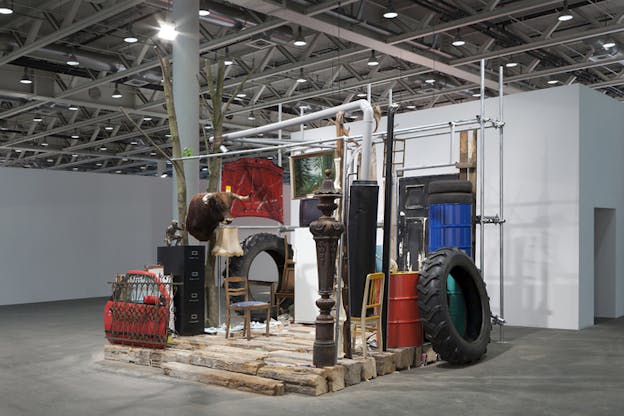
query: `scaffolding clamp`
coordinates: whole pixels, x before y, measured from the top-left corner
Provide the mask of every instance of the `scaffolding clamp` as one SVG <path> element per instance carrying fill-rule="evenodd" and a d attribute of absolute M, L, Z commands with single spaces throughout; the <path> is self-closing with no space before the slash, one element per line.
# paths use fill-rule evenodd
<path fill-rule="evenodd" d="M 501 218 L 497 215 L 493 216 L 483 216 L 483 218 L 479 215 L 476 216 L 476 223 L 491 224 L 502 224 L 506 222 L 506 220 Z"/>

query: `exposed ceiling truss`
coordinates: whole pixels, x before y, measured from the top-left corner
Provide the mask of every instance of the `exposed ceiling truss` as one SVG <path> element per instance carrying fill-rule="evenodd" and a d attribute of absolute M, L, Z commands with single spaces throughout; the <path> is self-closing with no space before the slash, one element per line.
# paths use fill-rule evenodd
<path fill-rule="evenodd" d="M 624 0 L 569 0 L 568 7 L 573 19 L 561 22 L 563 0 L 393 0 L 398 17 L 389 20 L 382 16 L 391 3 L 387 0 L 232 0 L 228 2 L 201 0 L 201 7 L 211 13 L 200 18 L 200 61 L 214 63 L 228 54 L 235 63 L 227 68 L 226 95 L 232 94 L 245 78 L 244 96 L 236 100 L 229 112 L 226 129 L 235 130 L 276 121 L 280 103 L 284 118 L 298 115 L 302 106 L 312 111 L 359 99 L 370 84 L 373 104 L 387 105 L 390 89 L 395 102 L 418 109 L 474 100 L 473 94 L 478 88 L 480 59 L 486 59 L 486 87 L 489 95 L 496 93 L 498 66 L 505 66 L 506 94 L 582 82 L 617 99 L 624 99 Z M 15 0 L 13 15 L 0 15 L 0 166 L 7 166 L 133 174 L 158 174 L 169 169 L 152 147 L 120 111 L 121 106 L 157 144 L 168 149 L 168 124 L 155 45 L 169 54 L 172 46 L 156 39 L 158 22 L 168 18 L 174 0 Z M 227 143 L 232 149 L 259 146 L 257 140 Z M 305 46 L 294 46 L 292 42 L 300 29 L 306 41 Z M 200 93 L 205 97 L 208 93 L 204 79 L 200 79 Z M 201 107 L 200 120 L 208 120 L 207 108 Z M 367 65 L 373 53 L 380 64 L 376 66 Z M 121 99 L 110 98 L 116 88 L 124 95 Z M 139 40 L 133 44 L 123 40 L 132 34 Z M 273 144 L 275 137 L 256 138 Z M 66 64 L 74 57 L 80 65 Z M 32 83 L 19 82 L 27 77 Z"/>

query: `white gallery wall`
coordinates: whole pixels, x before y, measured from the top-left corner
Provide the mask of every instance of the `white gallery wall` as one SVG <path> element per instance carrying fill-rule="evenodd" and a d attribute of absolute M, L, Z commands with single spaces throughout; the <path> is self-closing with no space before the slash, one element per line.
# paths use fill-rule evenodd
<path fill-rule="evenodd" d="M 106 283 L 113 280 L 115 274 L 156 262 L 156 246 L 163 244 L 164 231 L 171 219 L 171 180 L 151 177 L 9 168 L 0 168 L 0 281 L 2 285 L 0 292 L 0 305 L 104 296 L 110 295 L 110 286 Z"/>
<path fill-rule="evenodd" d="M 574 85 L 506 96 L 504 100 L 504 216 L 506 220 L 504 240 L 504 316 L 510 325 L 575 329 L 594 324 L 594 208 L 622 207 L 621 172 L 623 121 L 621 104 L 583 86 Z M 459 159 L 459 134 L 455 134 L 451 144 L 450 135 L 414 139 L 407 142 L 406 166 L 425 166 L 445 164 Z M 480 111 L 478 100 L 467 103 L 399 114 L 395 118 L 395 129 L 474 118 Z M 498 215 L 499 182 L 498 130 L 488 129 L 485 136 L 485 216 Z M 494 314 L 499 314 L 499 234 L 497 225 L 485 225 L 484 275 Z M 624 295 L 623 260 L 618 259 L 613 271 L 611 281 L 607 278 L 605 285 L 617 288 L 617 292 L 604 290 L 597 295 L 602 305 L 604 296 L 610 296 L 615 316 L 624 315 Z M 330 126 L 303 132 L 306 140 L 335 137 L 335 128 Z M 499 119 L 498 98 L 486 99 L 486 118 Z M 458 172 L 455 168 L 438 168 L 409 172 L 406 176 L 426 175 Z M 613 240 L 622 241 L 624 229 L 618 212 Z M 381 178 L 383 145 L 377 145 L 377 178 Z M 362 122 L 347 123 L 353 135 L 362 134 Z M 604 219 L 598 218 L 598 224 L 604 228 L 609 226 L 609 211 Z M 587 149 L 597 136 L 601 137 L 601 145 Z M 291 207 L 294 223 L 298 207 L 295 201 Z M 595 255 L 608 257 L 612 251 L 602 250 Z M 378 131 L 386 132 L 385 117 Z M 379 221 L 383 218 L 382 206 L 380 202 Z M 299 140 L 301 134 L 292 137 Z M 480 159 L 479 168 L 484 168 Z"/>

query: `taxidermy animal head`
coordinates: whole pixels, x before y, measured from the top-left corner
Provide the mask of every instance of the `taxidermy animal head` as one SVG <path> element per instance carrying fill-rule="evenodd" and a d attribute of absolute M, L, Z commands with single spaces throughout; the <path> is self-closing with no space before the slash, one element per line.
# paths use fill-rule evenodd
<path fill-rule="evenodd" d="M 234 199 L 245 200 L 249 199 L 249 196 L 243 196 L 230 192 L 220 192 L 208 193 L 202 192 L 194 195 L 190 201 L 186 219 L 186 228 L 189 233 L 199 241 L 208 241 L 219 224 L 223 222 L 227 224 L 231 223 L 233 219 L 230 210 Z"/>

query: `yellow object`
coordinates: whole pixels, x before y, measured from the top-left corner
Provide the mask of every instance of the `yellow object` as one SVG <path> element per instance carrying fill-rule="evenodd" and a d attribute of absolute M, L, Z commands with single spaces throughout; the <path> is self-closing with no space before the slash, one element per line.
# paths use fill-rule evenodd
<path fill-rule="evenodd" d="M 231 192 L 232 189 L 230 185 L 226 185 L 226 192 Z"/>
<path fill-rule="evenodd" d="M 383 338 L 381 323 L 381 312 L 384 293 L 384 283 L 385 277 L 384 273 L 379 272 L 373 273 L 367 275 L 365 285 L 361 313 L 361 317 L 351 316 L 352 334 L 352 345 L 354 342 L 358 333 L 361 337 L 363 356 L 366 357 L 367 353 L 366 332 L 375 332 L 378 348 L 382 348 Z M 369 310 L 373 313 L 367 317 Z"/>

